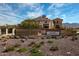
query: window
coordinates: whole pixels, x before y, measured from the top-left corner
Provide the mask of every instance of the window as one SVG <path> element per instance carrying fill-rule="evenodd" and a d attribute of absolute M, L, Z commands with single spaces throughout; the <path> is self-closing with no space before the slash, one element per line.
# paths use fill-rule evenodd
<path fill-rule="evenodd" d="M 9 28 L 8 31 L 8 33 L 12 33 L 12 28 Z"/>
<path fill-rule="evenodd" d="M 6 28 L 2 28 L 1 30 L 1 34 L 6 34 Z"/>
<path fill-rule="evenodd" d="M 43 24 L 43 28 L 47 28 L 45 29 L 49 28 L 49 24 Z"/>
<path fill-rule="evenodd" d="M 56 28 L 60 28 L 60 26 L 58 25 L 56 25 Z"/>
<path fill-rule="evenodd" d="M 57 23 L 59 23 L 58 20 Z"/>
<path fill-rule="evenodd" d="M 47 21 L 44 22 L 47 23 Z"/>

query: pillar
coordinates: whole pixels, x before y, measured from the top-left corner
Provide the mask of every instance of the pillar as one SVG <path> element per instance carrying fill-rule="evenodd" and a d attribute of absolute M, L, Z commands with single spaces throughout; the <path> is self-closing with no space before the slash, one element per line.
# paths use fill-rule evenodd
<path fill-rule="evenodd" d="M 1 28 L 0 30 L 0 36 L 1 34 Z"/>
<path fill-rule="evenodd" d="M 12 35 L 15 35 L 15 28 L 13 28 L 12 31 Z"/>
<path fill-rule="evenodd" d="M 6 28 L 6 35 L 8 35 L 8 28 Z"/>

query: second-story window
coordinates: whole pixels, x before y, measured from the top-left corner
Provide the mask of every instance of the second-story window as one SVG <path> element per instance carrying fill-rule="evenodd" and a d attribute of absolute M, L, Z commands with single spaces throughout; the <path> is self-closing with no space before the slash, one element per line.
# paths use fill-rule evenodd
<path fill-rule="evenodd" d="M 47 23 L 47 21 L 44 22 Z"/>
<path fill-rule="evenodd" d="M 58 20 L 57 23 L 59 23 Z"/>

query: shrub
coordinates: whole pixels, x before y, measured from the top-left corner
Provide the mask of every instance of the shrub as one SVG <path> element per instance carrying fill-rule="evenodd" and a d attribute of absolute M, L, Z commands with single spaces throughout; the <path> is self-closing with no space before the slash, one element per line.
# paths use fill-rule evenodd
<path fill-rule="evenodd" d="M 53 43 L 53 41 L 49 40 L 48 43 Z"/>
<path fill-rule="evenodd" d="M 35 42 L 31 42 L 28 46 L 36 45 L 35 44 Z"/>
<path fill-rule="evenodd" d="M 19 36 L 14 36 L 15 39 L 19 39 L 21 37 Z"/>
<path fill-rule="evenodd" d="M 52 47 L 51 46 L 50 51 L 55 51 L 59 50 L 57 46 L 56 47 Z"/>
<path fill-rule="evenodd" d="M 46 39 L 43 37 L 41 37 L 41 39 Z"/>
<path fill-rule="evenodd" d="M 74 41 L 78 39 L 77 37 L 73 36 L 71 40 Z"/>
<path fill-rule="evenodd" d="M 14 39 L 14 36 L 13 35 L 8 37 L 11 39 Z"/>
<path fill-rule="evenodd" d="M 68 29 L 64 29 L 64 34 L 68 36 L 76 35 L 76 30 L 72 28 L 66 28 Z"/>
<path fill-rule="evenodd" d="M 2 38 L 5 38 L 5 36 L 2 36 Z"/>
<path fill-rule="evenodd" d="M 13 51 L 15 50 L 15 47 L 8 47 L 2 52 L 6 52 Z"/>
<path fill-rule="evenodd" d="M 28 46 L 31 46 L 33 48 L 40 48 L 41 44 L 36 44 L 35 42 L 31 42 Z"/>
<path fill-rule="evenodd" d="M 29 36 L 31 37 L 27 37 L 30 39 L 35 39 L 35 37 Z"/>
<path fill-rule="evenodd" d="M 35 48 L 32 48 L 31 51 L 30 51 L 32 56 L 42 56 L 43 54 L 43 53 Z"/>
<path fill-rule="evenodd" d="M 3 43 L 2 46 L 5 46 L 6 44 L 7 43 Z"/>
<path fill-rule="evenodd" d="M 42 46 L 40 44 L 36 44 L 32 47 L 36 48 L 40 48 Z"/>
<path fill-rule="evenodd" d="M 42 42 L 41 40 L 40 44 L 44 44 L 43 40 Z"/>
<path fill-rule="evenodd" d="M 51 36 L 47 36 L 47 39 L 51 39 Z"/>
<path fill-rule="evenodd" d="M 15 47 L 19 47 L 21 45 L 16 43 L 14 46 Z"/>
<path fill-rule="evenodd" d="M 28 50 L 25 48 L 21 48 L 16 51 L 21 53 L 22 52 L 26 52 Z"/>
<path fill-rule="evenodd" d="M 8 40 L 4 39 L 3 42 L 6 42 Z"/>
<path fill-rule="evenodd" d="M 24 43 L 25 40 L 21 39 L 20 41 Z"/>

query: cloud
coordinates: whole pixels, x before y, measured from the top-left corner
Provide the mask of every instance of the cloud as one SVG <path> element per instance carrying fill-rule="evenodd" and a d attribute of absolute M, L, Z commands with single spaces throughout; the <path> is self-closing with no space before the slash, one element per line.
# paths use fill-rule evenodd
<path fill-rule="evenodd" d="M 42 11 L 36 11 L 34 12 L 28 12 L 27 14 L 27 18 L 35 18 L 40 16 L 44 14 L 43 13 Z"/>
<path fill-rule="evenodd" d="M 72 6 L 68 6 L 70 4 L 66 4 L 62 3 L 64 4 L 60 3 L 47 4 L 49 5 L 45 4 L 35 3 L 25 3 L 11 4 L 7 4 L 3 3 L 3 5 L 1 2 L 0 7 L 0 25 L 3 24 L 17 24 L 24 20 L 25 19 L 30 18 L 34 18 L 38 17 L 42 15 L 47 15 L 48 18 L 52 19 L 58 17 L 60 17 L 66 20 L 64 21 L 67 22 L 67 18 L 69 21 L 69 19 L 73 19 L 78 18 L 78 14 L 79 16 L 78 11 L 79 13 L 78 9 L 75 9 L 76 8 L 71 5 Z M 65 8 L 66 5 L 68 7 Z M 73 21 L 75 22 L 74 19 Z M 73 7 L 74 9 L 72 9 Z"/>
<path fill-rule="evenodd" d="M 0 4 L 0 22 L 1 24 L 0 25 L 7 24 L 14 24 L 18 23 L 18 19 L 20 22 L 20 19 L 23 19 L 23 17 L 15 13 L 12 9 L 8 4 Z"/>
<path fill-rule="evenodd" d="M 40 16 L 44 14 L 43 7 L 44 9 L 44 6 L 40 6 L 40 4 L 33 4 L 32 6 L 30 5 L 32 7 L 32 11 L 28 11 L 27 14 L 27 18 L 35 18 Z"/>
<path fill-rule="evenodd" d="M 17 22 L 16 20 L 18 20 L 18 18 L 15 17 L 11 17 L 11 16 L 10 17 L 8 15 L 0 14 L 0 25 L 4 25 L 4 24 L 16 24 Z M 15 19 L 16 19 L 16 20 Z"/>
<path fill-rule="evenodd" d="M 30 10 L 34 10 L 39 7 L 40 7 L 40 4 L 36 3 L 19 3 L 18 5 L 17 3 L 18 9 L 19 11 L 21 9 L 22 11 L 22 7 L 24 10 L 25 8 Z M 16 8 L 16 10 L 17 10 L 17 9 Z"/>
<path fill-rule="evenodd" d="M 70 20 L 69 21 L 69 22 L 74 23 L 78 23 L 79 15 L 79 13 L 73 13 L 75 14 L 68 15 L 66 19 Z"/>
<path fill-rule="evenodd" d="M 48 9 L 49 10 L 56 8 L 60 8 L 68 4 L 60 3 L 54 3 L 50 5 Z"/>
<path fill-rule="evenodd" d="M 26 3 L 26 6 L 28 6 L 32 9 L 36 9 L 36 8 L 40 7 L 40 4 L 34 3 Z"/>
<path fill-rule="evenodd" d="M 75 12 L 70 11 L 72 12 L 65 14 L 65 13 L 61 15 L 61 19 L 62 18 L 64 23 L 79 23 L 78 21 L 79 17 L 79 13 L 74 11 Z"/>
<path fill-rule="evenodd" d="M 43 14 L 43 10 L 42 9 L 44 8 L 42 6 L 40 6 L 40 4 L 36 4 L 35 2 L 34 4 L 31 3 L 31 4 L 30 3 L 28 4 L 28 3 L 19 3 L 19 4 L 5 4 L 4 2 L 3 4 L 0 4 L 0 22 L 1 22 L 1 24 L 7 24 L 8 23 L 8 24 L 15 24 L 18 23 L 24 20 L 23 19 L 25 19 L 25 18 L 30 18 L 31 17 L 32 18 L 32 17 L 38 17 L 38 16 L 41 16 Z M 13 7 L 12 6 L 16 6 L 17 8 L 16 9 L 13 9 Z M 29 9 L 29 11 L 26 10 Z M 11 6 L 11 5 L 13 5 Z M 24 11 L 25 10 L 25 11 Z M 31 11 L 30 11 L 31 10 Z"/>
<path fill-rule="evenodd" d="M 47 17 L 50 18 L 53 16 L 50 14 L 48 14 Z"/>
<path fill-rule="evenodd" d="M 55 7 L 55 4 L 51 4 L 48 8 L 47 10 L 49 15 L 56 16 L 54 17 L 59 16 L 60 11 L 58 11 L 60 10 Z"/>
<path fill-rule="evenodd" d="M 16 10 L 13 11 L 18 14 L 18 15 L 21 14 L 22 17 L 24 17 L 24 18 L 29 18 L 34 16 L 34 17 L 36 16 L 36 17 L 40 15 L 43 13 L 43 10 L 42 9 L 43 9 L 43 6 L 40 6 L 40 4 L 37 3 L 20 3 L 16 5 L 19 7 Z M 20 11 L 19 13 L 18 11 Z M 23 15 L 22 15 L 23 14 Z M 35 16 L 34 15 L 35 15 Z M 37 16 L 36 15 L 37 15 Z"/>
<path fill-rule="evenodd" d="M 57 8 L 60 8 L 68 4 L 62 3 L 57 3 L 53 5 Z"/>
<path fill-rule="evenodd" d="M 55 18 L 60 16 L 62 13 L 62 7 L 67 6 L 65 5 L 69 5 L 70 4 L 58 3 L 54 3 L 50 5 L 47 10 L 48 12 L 48 14 L 50 14 L 54 16 Z M 51 14 L 51 12 L 52 12 L 52 13 Z"/>

